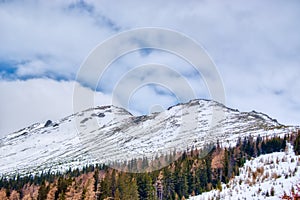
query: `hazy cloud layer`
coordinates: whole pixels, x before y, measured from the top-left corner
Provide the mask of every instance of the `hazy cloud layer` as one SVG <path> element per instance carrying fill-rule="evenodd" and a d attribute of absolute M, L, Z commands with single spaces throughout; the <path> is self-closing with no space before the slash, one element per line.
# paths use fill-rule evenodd
<path fill-rule="evenodd" d="M 112 103 L 110 96 L 105 95 L 100 92 L 94 92 L 93 91 L 88 88 L 84 88 L 73 81 L 57 81 L 49 79 L 32 79 L 24 81 L 0 81 L 1 102 L 0 107 L 1 114 L 0 127 L 0 137 L 6 134 L 38 122 L 45 123 L 48 119 L 53 120 L 57 120 L 67 116 L 73 113 L 73 91 L 75 86 L 80 87 L 84 94 L 83 98 L 89 94 L 94 93 L 95 99 L 95 105 L 107 105 Z"/>
<path fill-rule="evenodd" d="M 203 46 L 207 51 L 215 63 L 223 80 L 226 94 L 226 105 L 245 111 L 256 110 L 264 112 L 284 123 L 291 124 L 300 124 L 300 81 L 299 77 L 300 71 L 300 2 L 296 0 L 232 1 L 190 1 L 186 2 L 176 1 L 124 1 L 41 1 L 29 0 L 25 1 L 4 1 L 0 3 L 0 76 L 1 80 L 0 85 L 1 100 L 0 109 L 0 134 L 17 129 L 37 121 L 43 121 L 49 118 L 57 119 L 73 112 L 69 102 L 72 95 L 72 87 L 79 67 L 90 51 L 103 41 L 119 32 L 140 27 L 158 27 L 172 29 L 187 35 Z M 144 64 L 155 63 L 166 65 L 182 75 L 185 80 L 190 84 L 198 98 L 209 98 L 209 92 L 201 75 L 190 64 L 178 57 L 169 53 L 156 50 L 145 50 L 128 54 L 115 61 L 101 78 L 98 87 L 99 93 L 109 99 L 117 82 L 129 71 L 136 67 Z M 134 93 L 130 102 L 129 109 L 135 113 L 148 113 L 152 106 L 157 104 L 166 107 L 176 102 L 176 98 L 169 92 L 160 92 L 161 86 L 150 85 L 141 88 Z M 163 76 L 171 83 L 176 85 L 176 79 L 170 73 Z M 142 99 L 147 99 L 149 104 L 142 104 Z M 44 107 L 48 103 L 57 107 Z M 132 79 L 132 84 L 137 80 Z"/>

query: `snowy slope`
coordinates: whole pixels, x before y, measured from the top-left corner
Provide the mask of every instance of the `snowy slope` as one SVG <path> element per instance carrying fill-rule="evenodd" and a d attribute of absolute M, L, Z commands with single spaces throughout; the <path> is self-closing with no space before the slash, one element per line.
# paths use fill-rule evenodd
<path fill-rule="evenodd" d="M 228 186 L 222 183 L 222 191 L 214 190 L 207 192 L 195 197 L 191 197 L 190 200 L 220 199 L 280 199 L 285 194 L 291 197 L 292 186 L 295 192 L 297 191 L 297 185 L 300 186 L 300 156 L 296 156 L 291 145 L 288 143 L 286 152 L 279 152 L 263 155 L 246 162 L 244 166 L 240 170 L 240 175 L 235 177 L 228 184 Z M 273 197 L 271 191 L 273 187 L 274 192 Z M 267 195 L 268 192 L 269 198 Z"/>
<path fill-rule="evenodd" d="M 187 103 L 174 106 L 163 112 L 144 116 L 133 116 L 124 109 L 112 106 L 97 107 L 93 109 L 89 109 L 72 115 L 55 122 L 42 124 L 38 123 L 11 134 L 0 140 L 0 176 L 18 173 L 22 174 L 45 171 L 46 170 L 64 170 L 70 167 L 79 167 L 88 164 L 130 159 L 145 156 L 151 158 L 157 154 L 169 152 L 172 149 L 181 150 L 193 146 L 200 147 L 206 143 L 214 143 L 218 138 L 224 146 L 235 145 L 238 137 L 251 134 L 252 136 L 263 135 L 283 134 L 291 131 L 292 127 L 286 127 L 264 114 L 255 112 L 241 112 L 226 107 L 216 102 L 207 100 L 194 100 Z"/>

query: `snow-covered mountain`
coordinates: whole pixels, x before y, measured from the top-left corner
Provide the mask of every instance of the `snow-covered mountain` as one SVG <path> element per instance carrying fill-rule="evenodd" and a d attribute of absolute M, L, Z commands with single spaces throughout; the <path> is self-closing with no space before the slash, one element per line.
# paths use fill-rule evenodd
<path fill-rule="evenodd" d="M 240 175 L 235 177 L 226 184 L 222 184 L 222 191 L 216 190 L 212 190 L 190 198 L 190 200 L 198 200 L 221 199 L 241 199 L 282 199 L 283 196 L 292 198 L 293 195 L 300 195 L 300 174 L 300 156 L 294 155 L 293 146 L 288 143 L 287 148 L 285 152 L 276 152 L 260 156 L 247 161 L 244 166 L 240 170 Z"/>
<path fill-rule="evenodd" d="M 103 106 L 85 110 L 54 122 L 50 120 L 44 123 L 37 123 L 8 135 L 0 140 L 0 177 L 17 173 L 24 174 L 39 172 L 47 170 L 65 170 L 71 167 L 79 167 L 89 164 L 143 157 L 145 156 L 151 158 L 162 153 L 167 153 L 174 149 L 181 150 L 194 146 L 201 148 L 204 144 L 213 143 L 219 140 L 222 145 L 235 145 L 237 138 L 248 135 L 257 136 L 289 133 L 293 127 L 288 127 L 280 124 L 275 120 L 262 113 L 254 112 L 240 112 L 213 101 L 205 100 L 193 100 L 187 103 L 176 105 L 161 113 L 156 113 L 145 116 L 133 116 L 124 109 L 113 106 Z"/>

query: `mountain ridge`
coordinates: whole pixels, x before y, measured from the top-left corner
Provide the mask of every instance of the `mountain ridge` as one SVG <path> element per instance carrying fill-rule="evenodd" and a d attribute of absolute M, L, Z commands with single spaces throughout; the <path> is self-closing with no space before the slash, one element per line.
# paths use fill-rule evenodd
<path fill-rule="evenodd" d="M 3 153 L 0 157 L 0 175 L 6 175 L 18 173 L 24 174 L 49 170 L 60 171 L 77 166 L 95 163 L 105 163 L 118 160 L 122 161 L 133 158 L 146 157 L 150 158 L 170 151 L 170 149 L 183 150 L 192 146 L 199 148 L 208 143 L 214 143 L 219 139 L 223 145 L 234 145 L 238 137 L 262 135 L 269 136 L 273 134 L 285 134 L 296 128 L 292 126 L 285 126 L 265 114 L 254 111 L 250 112 L 241 112 L 214 101 L 201 99 L 196 99 L 188 102 L 175 105 L 162 112 L 139 116 L 134 116 L 123 108 L 112 106 L 100 106 L 75 113 L 55 122 L 37 123 L 10 134 L 4 138 L 0 138 L 0 149 Z M 215 110 L 224 114 L 224 118 L 219 118 L 215 126 L 211 127 L 211 123 Z"/>
<path fill-rule="evenodd" d="M 259 111 L 254 110 L 250 111 L 241 111 L 238 109 L 231 108 L 223 104 L 213 100 L 207 99 L 194 99 L 184 103 L 178 103 L 174 105 L 168 107 L 166 110 L 169 110 L 174 107 L 181 105 L 188 104 L 194 101 L 199 101 L 214 102 L 225 108 L 230 110 L 235 111 L 242 113 L 253 113 L 262 115 L 270 119 L 271 120 L 276 122 L 280 124 L 281 125 L 283 125 L 282 123 L 279 123 L 277 119 L 273 118 L 267 114 Z M 137 115 L 133 115 L 132 113 L 125 109 L 125 108 L 113 105 L 100 105 L 102 106 L 97 106 L 92 108 L 88 108 L 81 111 L 80 112 L 88 111 L 92 109 L 98 109 L 110 107 L 114 107 L 120 109 L 122 109 L 134 117 L 139 117 L 148 116 L 153 114 L 157 114 L 165 111 L 158 112 L 147 114 Z M 9 135 L 20 132 L 24 130 L 29 127 L 33 127 L 33 126 L 42 124 L 44 123 L 42 122 L 36 122 L 26 127 L 24 127 L 20 129 L 7 134 L 8 135 L 3 136 L 0 139 L 0 141 Z M 70 114 L 63 118 L 62 119 L 68 118 L 76 114 L 77 113 L 72 113 L 74 114 Z M 294 127 L 294 125 L 284 125 L 285 126 L 289 126 Z M 51 121 L 49 118 L 44 124 L 46 124 L 49 119 Z M 54 120 L 54 122 L 56 121 L 60 121 L 58 120 Z"/>

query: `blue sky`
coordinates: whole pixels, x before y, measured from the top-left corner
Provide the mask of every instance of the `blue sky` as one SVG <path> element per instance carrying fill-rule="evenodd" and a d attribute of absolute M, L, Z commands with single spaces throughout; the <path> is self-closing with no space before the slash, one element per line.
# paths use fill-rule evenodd
<path fill-rule="evenodd" d="M 76 75 L 83 61 L 96 46 L 117 33 L 141 27 L 157 27 L 171 29 L 187 35 L 203 46 L 216 65 L 224 85 L 227 106 L 245 111 L 257 110 L 266 113 L 284 124 L 300 124 L 300 78 L 300 2 L 296 0 L 230 1 L 164 1 L 165 6 L 159 1 L 142 2 L 137 0 L 127 1 L 45 1 L 29 0 L 27 1 L 1 1 L 0 6 L 0 90 L 1 94 L 0 111 L 0 136 L 36 122 L 42 122 L 48 119 L 58 119 L 72 113 L 72 92 L 75 85 L 79 84 L 88 93 L 95 92 L 96 104 L 110 104 L 113 87 L 122 76 L 137 66 L 152 63 L 167 65 L 181 74 L 189 83 L 194 90 L 197 98 L 210 98 L 208 90 L 203 79 L 192 66 L 176 55 L 158 50 L 147 50 L 132 52 L 121 57 L 111 64 L 100 81 L 96 92 L 76 82 Z M 128 107 L 135 114 L 148 113 L 155 104 L 166 108 L 178 102 L 175 95 L 167 88 L 155 85 L 147 85 L 135 91 Z M 172 79 L 171 75 L 166 73 L 163 77 Z"/>

